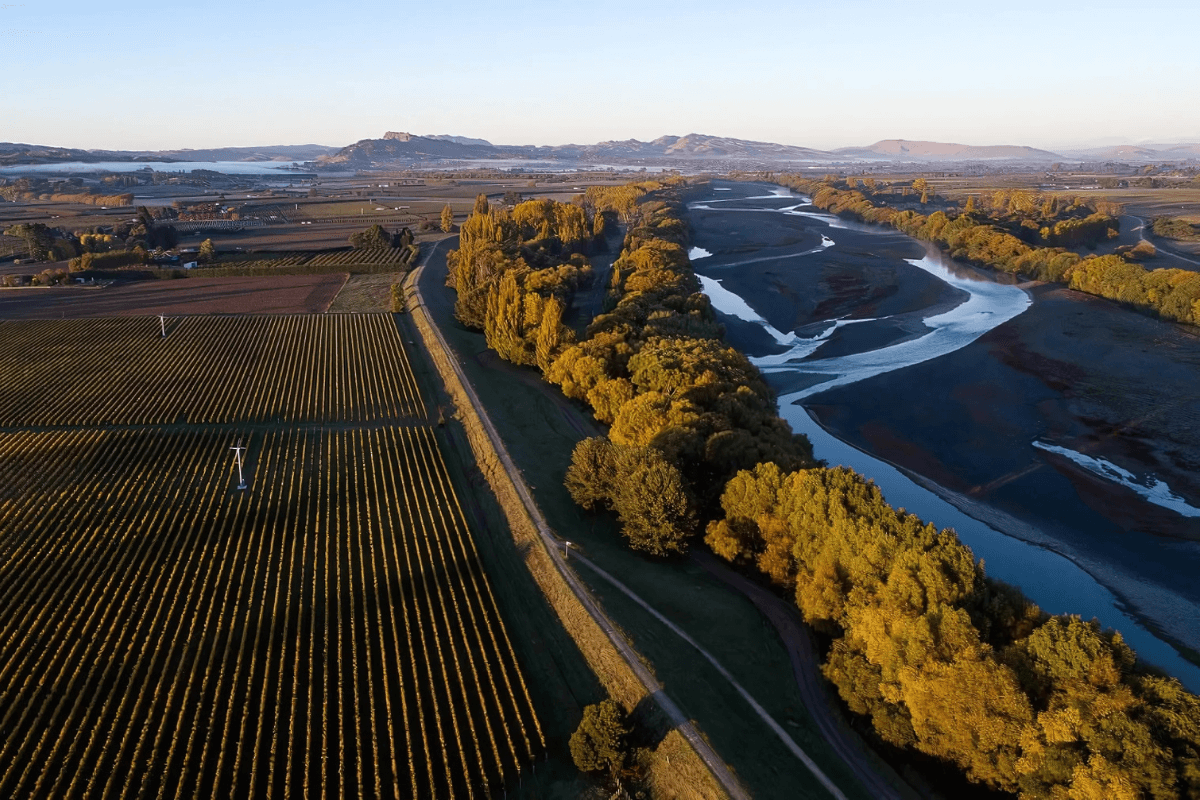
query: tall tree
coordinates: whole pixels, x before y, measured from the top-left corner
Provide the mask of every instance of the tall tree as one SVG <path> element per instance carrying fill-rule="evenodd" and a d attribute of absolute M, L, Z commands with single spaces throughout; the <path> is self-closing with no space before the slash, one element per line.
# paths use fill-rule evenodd
<path fill-rule="evenodd" d="M 626 757 L 626 738 L 629 732 L 624 720 L 624 715 L 616 702 L 610 698 L 600 703 L 586 706 L 579 726 L 570 738 L 569 744 L 574 762 L 581 771 L 590 772 L 607 769 L 615 773 L 623 767 Z"/>
<path fill-rule="evenodd" d="M 441 230 L 446 233 L 449 233 L 453 228 L 453 222 L 454 218 L 453 211 L 450 204 L 448 202 L 442 210 L 440 220 Z"/>
<path fill-rule="evenodd" d="M 205 263 L 213 262 L 216 256 L 216 250 L 211 238 L 203 240 L 199 247 L 199 260 Z"/>

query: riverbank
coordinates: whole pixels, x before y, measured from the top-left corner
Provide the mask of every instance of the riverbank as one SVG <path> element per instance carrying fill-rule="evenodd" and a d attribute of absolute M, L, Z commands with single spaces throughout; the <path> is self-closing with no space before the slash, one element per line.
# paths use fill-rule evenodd
<path fill-rule="evenodd" d="M 779 342 L 793 332 L 810 340 L 837 317 L 820 317 L 831 277 L 848 285 L 891 273 L 902 286 L 907 277 L 902 266 L 922 245 L 894 232 L 806 214 L 802 198 L 748 201 L 766 194 L 762 185 L 727 184 L 742 197 L 721 212 L 699 199 L 689 214 L 697 245 L 714 254 L 693 264 L 700 274 L 718 279 L 777 329 L 769 336 L 764 325 L 724 316 L 731 343 L 755 357 L 780 396 L 810 394 L 803 402 L 838 439 L 922 477 L 921 486 L 937 485 L 941 498 L 1037 548 L 1004 547 L 987 557 L 990 571 L 1020 585 L 1050 612 L 1094 614 L 1117 628 L 1134 627 L 1128 613 L 1185 648 L 1197 648 L 1194 620 L 1200 604 L 1190 577 L 1200 565 L 1200 547 L 1185 538 L 1192 520 L 1150 501 L 1125 485 L 1080 466 L 1090 458 L 1126 470 L 1134 478 L 1126 483 L 1145 493 L 1154 480 L 1187 503 L 1197 501 L 1194 460 L 1198 451 L 1194 387 L 1200 384 L 1200 357 L 1193 337 L 1175 327 L 1057 286 L 1023 285 L 1033 304 L 999 325 L 986 322 L 987 304 L 976 313 L 979 335 L 925 360 L 904 359 L 898 341 L 928 348 L 933 337 L 917 342 L 954 298 L 913 285 L 892 293 L 931 302 L 880 321 L 881 308 L 870 291 L 837 309 L 848 313 L 824 341 L 789 348 Z M 788 256 L 794 242 L 771 248 L 770 237 L 795 238 L 790 229 L 812 228 L 814 236 L 827 234 L 837 245 L 800 257 Z M 814 392 L 836 362 L 853 361 L 858 373 L 850 384 Z M 735 280 L 721 264 L 753 260 L 758 274 Z M 797 296 L 813 291 L 806 305 L 779 308 L 782 282 Z M 1063 555 L 1083 571 L 1065 581 L 1065 562 L 1035 555 L 1043 548 Z M 901 490 L 884 488 L 891 502 L 916 510 Z M 962 272 L 986 291 L 990 278 L 966 267 Z M 1035 442 L 1072 452 L 1076 461 L 1036 446 Z M 1074 600 L 1062 583 L 1077 584 L 1082 595 Z M 766 272 L 788 275 L 783 281 L 762 282 Z M 1152 638 L 1139 649 L 1154 662 Z M 939 525 L 955 524 L 939 518 L 935 512 L 922 514 Z M 782 408 L 794 428 L 804 420 Z M 745 235 L 757 248 L 748 253 L 739 237 Z M 1174 659 L 1159 646 L 1161 664 Z M 1025 564 L 1032 559 L 1046 561 L 1036 569 Z M 725 217 L 721 225 L 710 227 L 713 216 Z M 878 361 L 868 373 L 862 366 L 874 358 Z"/>

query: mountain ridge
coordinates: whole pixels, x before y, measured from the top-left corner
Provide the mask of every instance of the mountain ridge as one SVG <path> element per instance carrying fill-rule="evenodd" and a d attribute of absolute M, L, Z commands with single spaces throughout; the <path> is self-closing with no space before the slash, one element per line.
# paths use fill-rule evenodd
<path fill-rule="evenodd" d="M 92 150 L 21 143 L 0 143 L 0 166 L 47 164 L 75 161 L 300 161 L 328 170 L 415 167 L 437 162 L 507 160 L 567 162 L 598 166 L 646 166 L 650 164 L 708 169 L 767 168 L 792 164 L 911 163 L 1025 162 L 1033 164 L 1071 160 L 1147 162 L 1200 159 L 1200 143 L 1123 144 L 1083 149 L 1062 148 L 1057 152 L 1020 145 L 972 145 L 924 140 L 882 139 L 870 145 L 829 150 L 703 134 L 665 135 L 646 142 L 636 139 L 608 140 L 590 144 L 539 145 L 496 145 L 484 139 L 446 134 L 425 135 L 388 131 L 379 139 L 366 138 L 341 148 L 315 144 L 130 151 Z"/>

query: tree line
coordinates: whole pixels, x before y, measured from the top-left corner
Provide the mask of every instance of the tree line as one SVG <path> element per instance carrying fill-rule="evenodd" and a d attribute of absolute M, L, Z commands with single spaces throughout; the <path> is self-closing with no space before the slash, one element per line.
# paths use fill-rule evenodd
<path fill-rule="evenodd" d="M 574 500 L 588 509 L 615 511 L 630 546 L 660 557 L 682 553 L 699 538 L 718 556 L 754 572 L 792 596 L 805 617 L 829 642 L 822 669 L 853 713 L 863 715 L 887 743 L 942 759 L 972 781 L 1028 799 L 1200 796 L 1200 701 L 1174 680 L 1144 670 L 1120 635 L 1070 616 L 1048 617 L 1016 589 L 991 579 L 952 530 L 941 530 L 887 504 L 876 486 L 848 469 L 825 469 L 815 462 L 807 438 L 796 436 L 777 414 L 773 395 L 753 364 L 722 341 L 723 331 L 686 258 L 689 233 L 674 186 L 650 183 L 589 192 L 578 200 L 585 215 L 614 215 L 627 224 L 622 252 L 613 265 L 605 308 L 576 340 L 566 332 L 539 356 L 537 331 L 521 325 L 531 276 L 558 270 L 553 260 L 530 267 L 519 236 L 483 201 L 463 226 L 469 237 L 450 262 L 464 321 L 489 333 L 489 344 L 511 360 L 536 366 L 568 396 L 586 403 L 609 428 L 607 436 L 581 441 L 564 481 Z M 597 769 L 596 745 L 572 742 L 576 759 Z M 469 299 L 483 290 L 488 299 L 481 304 Z"/>
<path fill-rule="evenodd" d="M 883 741 L 955 763 L 969 780 L 1033 800 L 1062 798 L 1170 798 L 1200 796 L 1200 700 L 1175 681 L 1138 667 L 1134 654 L 1118 634 L 1072 616 L 1047 616 L 1013 588 L 987 578 L 981 565 L 951 530 L 941 530 L 887 504 L 876 486 L 846 468 L 788 471 L 766 462 L 730 480 L 721 499 L 724 516 L 708 524 L 706 541 L 716 554 L 732 562 L 759 569 L 776 586 L 791 594 L 808 622 L 832 639 L 822 669 L 853 713 L 867 716 Z"/>
<path fill-rule="evenodd" d="M 1118 254 L 1084 256 L 1064 246 L 1091 240 L 1112 227 L 1110 209 L 1093 211 L 1085 217 L 1069 217 L 1045 226 L 1017 224 L 1049 244 L 1032 244 L 1012 232 L 1001 220 L 980 211 L 970 198 L 957 212 L 936 211 L 928 215 L 877 204 L 861 192 L 829 180 L 817 181 L 795 176 L 781 176 L 778 182 L 812 196 L 815 207 L 867 222 L 889 225 L 911 236 L 937 244 L 953 258 L 1002 271 L 1063 284 L 1080 291 L 1123 303 L 1170 321 L 1200 325 L 1200 273 L 1178 269 L 1147 269 Z M 1142 254 L 1130 251 L 1133 258 Z"/>
<path fill-rule="evenodd" d="M 88 268 L 82 265 L 88 256 L 97 256 L 115 251 L 137 255 L 132 263 L 147 263 L 152 250 L 174 248 L 178 243 L 178 232 L 172 225 L 160 223 L 145 207 L 138 207 L 136 217 L 107 228 L 93 227 L 72 232 L 40 223 L 20 223 L 4 230 L 4 235 L 23 238 L 29 259 L 33 261 L 71 261 L 71 271 Z"/>
<path fill-rule="evenodd" d="M 61 191 L 62 185 L 56 186 L 42 178 L 19 178 L 12 181 L 0 181 L 0 198 L 11 202 L 30 201 L 47 201 L 102 206 L 132 206 L 134 197 L 133 193 L 107 194 L 99 194 L 81 188 L 77 179 L 67 183 L 68 187 L 81 190 L 67 192 Z"/>

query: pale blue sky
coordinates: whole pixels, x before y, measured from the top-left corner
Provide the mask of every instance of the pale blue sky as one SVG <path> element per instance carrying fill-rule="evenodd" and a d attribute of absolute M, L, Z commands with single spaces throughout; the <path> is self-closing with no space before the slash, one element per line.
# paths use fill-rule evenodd
<path fill-rule="evenodd" d="M 0 140 L 80 147 L 147 149 L 297 143 L 346 144 L 391 130 L 473 136 L 504 144 L 553 144 L 702 133 L 827 148 L 898 138 L 1053 147 L 1074 143 L 1199 140 L 1200 5 L 1194 2 L 863 2 L 692 2 L 533 0 L 525 2 L 228 2 L 26 0 L 0 4 Z"/>

